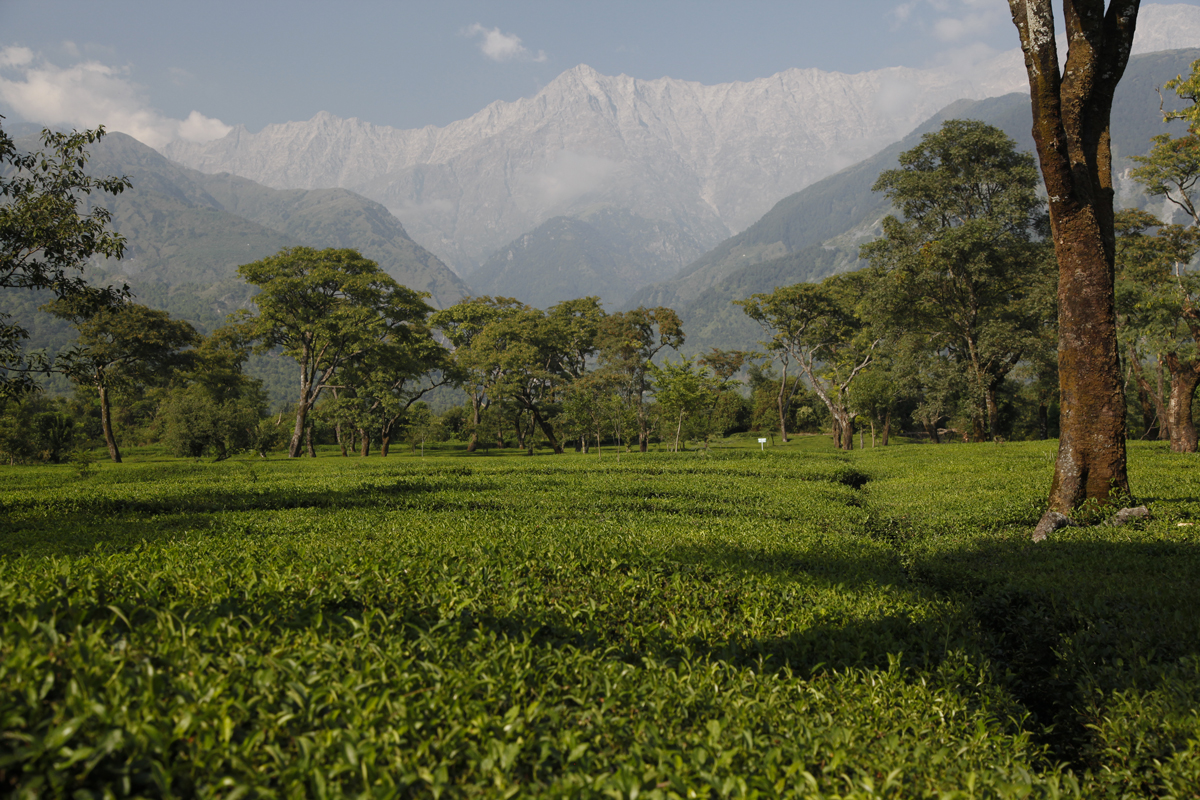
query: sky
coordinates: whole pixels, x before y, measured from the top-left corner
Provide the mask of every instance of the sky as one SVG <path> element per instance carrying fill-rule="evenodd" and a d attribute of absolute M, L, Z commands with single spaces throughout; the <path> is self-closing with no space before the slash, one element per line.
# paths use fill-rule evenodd
<path fill-rule="evenodd" d="M 854 73 L 890 66 L 922 67 L 979 61 L 1019 45 L 1005 0 L 738 0 L 734 2 L 663 0 L 491 0 L 390 0 L 293 1 L 259 0 L 187 0 L 0 0 L 0 111 L 7 119 L 78 128 L 102 123 L 156 146 L 176 137 L 198 140 L 217 138 L 239 123 L 254 132 L 268 124 L 308 119 L 320 111 L 400 128 L 442 126 L 477 112 L 493 101 L 531 96 L 565 70 L 584 63 L 605 74 L 654 79 L 666 76 L 709 84 L 752 80 L 795 67 Z"/>

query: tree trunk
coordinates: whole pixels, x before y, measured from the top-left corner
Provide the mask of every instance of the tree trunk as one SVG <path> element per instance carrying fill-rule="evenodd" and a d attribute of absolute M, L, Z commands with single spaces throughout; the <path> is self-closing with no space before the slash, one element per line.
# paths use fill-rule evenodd
<path fill-rule="evenodd" d="M 978 412 L 973 415 L 972 424 L 971 440 L 977 442 L 984 441 L 986 437 L 984 429 L 984 424 L 983 417 Z"/>
<path fill-rule="evenodd" d="M 881 446 L 885 447 L 888 446 L 890 435 L 890 407 L 885 413 L 882 432 Z"/>
<path fill-rule="evenodd" d="M 872 444 L 872 449 L 876 448 L 876 419 L 872 414 L 869 418 L 870 424 Z M 860 442 L 860 450 L 861 448 L 861 444 Z"/>
<path fill-rule="evenodd" d="M 522 412 L 518 409 L 514 416 L 513 421 L 517 444 L 518 449 L 525 449 L 526 445 L 527 431 L 522 424 Z"/>
<path fill-rule="evenodd" d="M 835 443 L 836 449 L 853 450 L 854 446 L 853 442 L 854 430 L 853 418 L 845 411 L 840 409 L 833 410 L 833 422 Z"/>
<path fill-rule="evenodd" d="M 1059 449 L 1049 499 L 1049 510 L 1067 514 L 1088 499 L 1108 503 L 1111 495 L 1129 495 L 1125 442 L 1125 403 L 1116 332 L 1114 269 L 1113 185 L 1111 170 L 1110 119 L 1113 94 L 1127 64 L 1136 24 L 1139 0 L 1110 0 L 1106 13 L 1104 0 L 1064 0 L 1065 27 L 1069 46 L 1064 74 L 1060 74 L 1051 0 L 1010 0 L 1011 15 L 1020 35 L 1031 92 L 1033 134 L 1049 199 L 1051 227 L 1059 269 L 1058 302 L 1061 415 Z"/>
<path fill-rule="evenodd" d="M 481 400 L 473 396 L 471 397 L 472 413 L 472 425 L 467 445 L 466 453 L 474 453 L 478 445 L 478 429 L 481 422 Z"/>
<path fill-rule="evenodd" d="M 342 433 L 340 422 L 335 425 L 335 437 L 340 448 L 342 457 L 348 457 L 348 452 Z"/>
<path fill-rule="evenodd" d="M 313 438 L 313 427 L 311 424 L 306 426 L 304 434 L 304 440 L 306 445 L 308 457 L 316 458 L 316 453 Z"/>
<path fill-rule="evenodd" d="M 1157 392 L 1153 394 L 1159 416 L 1159 427 L 1158 440 L 1169 440 L 1169 422 L 1165 412 L 1166 402 L 1164 388 L 1165 381 L 1164 370 L 1164 362 L 1161 353 L 1157 360 L 1158 369 L 1157 372 Z"/>
<path fill-rule="evenodd" d="M 369 456 L 370 448 L 370 438 L 366 430 L 362 428 L 358 428 L 358 435 L 361 446 L 360 456 L 365 457 Z"/>
<path fill-rule="evenodd" d="M 1143 416 L 1145 431 L 1142 439 L 1157 439 L 1162 438 L 1167 417 L 1164 404 L 1160 393 L 1155 392 L 1144 375 L 1144 371 L 1135 349 L 1131 346 L 1128 352 L 1128 364 L 1132 374 Z M 1160 378 L 1160 392 L 1162 382 Z"/>
<path fill-rule="evenodd" d="M 531 413 L 534 422 L 542 431 L 555 454 L 560 454 L 564 453 L 562 444 L 557 438 L 552 427 L 547 420 L 543 419 L 536 409 L 532 408 Z M 530 448 L 532 451 L 532 442 Z"/>
<path fill-rule="evenodd" d="M 675 440 L 674 452 L 679 453 L 679 446 L 682 423 L 684 413 L 681 408 L 678 419 Z"/>
<path fill-rule="evenodd" d="M 380 457 L 386 458 L 389 452 L 390 438 L 390 432 L 386 432 L 381 435 L 380 450 Z"/>
<path fill-rule="evenodd" d="M 789 404 L 786 391 L 787 385 L 787 366 L 785 363 L 781 375 L 780 387 L 777 396 L 777 407 L 781 437 L 781 441 L 786 444 L 788 440 L 787 421 L 786 421 L 788 405 Z"/>
<path fill-rule="evenodd" d="M 289 445 L 288 458 L 294 458 L 300 457 L 304 438 L 307 427 L 306 422 L 308 407 L 306 404 L 302 403 L 297 406 L 296 418 L 293 433 Z"/>
<path fill-rule="evenodd" d="M 1038 407 L 1038 415 L 1039 437 L 1042 441 L 1049 438 L 1049 423 L 1048 414 L 1049 406 L 1047 400 L 1040 400 Z"/>
<path fill-rule="evenodd" d="M 116 463 L 121 463 L 122 461 L 112 428 L 110 406 L 107 386 L 102 385 L 98 387 L 101 409 L 101 419 L 102 429 L 106 444 L 111 460 Z"/>
<path fill-rule="evenodd" d="M 1197 453 L 1197 433 L 1192 416 L 1192 403 L 1197 386 L 1200 382 L 1200 360 L 1183 361 L 1174 353 L 1167 353 L 1165 358 L 1171 377 L 1167 414 L 1170 432 L 1170 448 L 1173 452 L 1184 453 Z"/>

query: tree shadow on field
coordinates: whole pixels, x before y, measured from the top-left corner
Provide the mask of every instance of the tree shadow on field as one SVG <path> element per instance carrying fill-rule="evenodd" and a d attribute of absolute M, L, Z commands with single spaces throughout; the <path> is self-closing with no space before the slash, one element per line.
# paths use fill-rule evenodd
<path fill-rule="evenodd" d="M 1025 538 L 994 538 L 953 546 L 926 543 L 926 547 L 893 550 L 894 560 L 838 554 L 767 552 L 730 545 L 679 549 L 675 558 L 720 564 L 725 569 L 778 581 L 818 579 L 854 592 L 881 592 L 897 602 L 896 611 L 840 624 L 834 621 L 810 625 L 781 636 L 732 640 L 709 648 L 712 657 L 742 661 L 748 657 L 808 675 L 815 670 L 887 666 L 889 657 L 903 650 L 901 663 L 925 675 L 954 651 L 966 653 L 973 662 L 990 665 L 990 672 L 1031 715 L 1029 726 L 1057 757 L 1079 766 L 1091 761 L 1098 720 L 1088 704 L 1119 691 L 1150 692 L 1170 684 L 1179 715 L 1186 716 L 1200 700 L 1200 614 L 1200 543 L 1167 539 L 1145 531 L 1133 537 L 1095 535 L 1108 529 L 1095 529 L 1073 538 L 1066 536 L 1035 545 Z M 1163 759 L 1182 741 L 1164 744 Z M 929 601 L 935 610 L 910 613 Z"/>
<path fill-rule="evenodd" d="M 119 486 L 100 486 L 95 493 L 74 494 L 67 492 L 11 499 L 0 505 L 0 557 L 83 555 L 98 548 L 121 549 L 171 540 L 181 535 L 200 531 L 217 534 L 235 533 L 272 534 L 271 526 L 259 525 L 252 532 L 244 526 L 229 530 L 228 514 L 261 512 L 310 511 L 314 522 L 324 513 L 355 511 L 488 512 L 506 507 L 496 494 L 499 484 L 462 467 L 419 476 L 408 474 L 383 475 L 341 488 L 247 483 L 229 479 L 189 485 L 167 486 L 151 495 L 120 491 Z"/>

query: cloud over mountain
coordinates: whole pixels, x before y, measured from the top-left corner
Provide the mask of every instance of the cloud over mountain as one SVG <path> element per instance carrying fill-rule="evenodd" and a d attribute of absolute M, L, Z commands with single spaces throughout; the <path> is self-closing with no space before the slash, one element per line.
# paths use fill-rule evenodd
<path fill-rule="evenodd" d="M 83 128 L 91 128 L 103 124 L 108 130 L 124 132 L 153 147 L 160 147 L 173 140 L 202 142 L 223 137 L 233 128 L 217 119 L 208 117 L 194 110 L 183 120 L 166 117 L 152 108 L 141 89 L 130 78 L 128 69 L 104 64 L 94 60 L 82 61 L 67 67 L 60 67 L 38 56 L 27 47 L 13 46 L 0 50 L 0 100 L 23 118 L 44 124 Z"/>

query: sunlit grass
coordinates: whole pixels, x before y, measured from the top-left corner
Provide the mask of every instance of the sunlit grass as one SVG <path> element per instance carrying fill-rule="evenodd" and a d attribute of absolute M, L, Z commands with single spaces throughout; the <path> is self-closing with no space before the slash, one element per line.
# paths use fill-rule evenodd
<path fill-rule="evenodd" d="M 1200 605 L 1195 527 L 1199 471 L 1194 456 L 1173 456 L 1156 443 L 1131 446 L 1131 479 L 1156 519 L 1136 529 L 1075 528 L 1034 547 L 1028 537 L 1041 512 L 1052 468 L 1053 444 L 909 445 L 841 453 L 827 437 L 800 436 L 785 445 L 743 436 L 669 453 L 467 454 L 458 444 L 359 459 L 325 447 L 318 458 L 192 462 L 132 449 L 125 464 L 0 469 L 0 731 L 0 787 L 25 794 L 68 794 L 79 790 L 215 795 L 247 790 L 281 794 L 690 796 L 933 796 L 975 784 L 977 796 L 1144 795 L 1195 785 L 1200 632 L 1190 610 Z"/>

